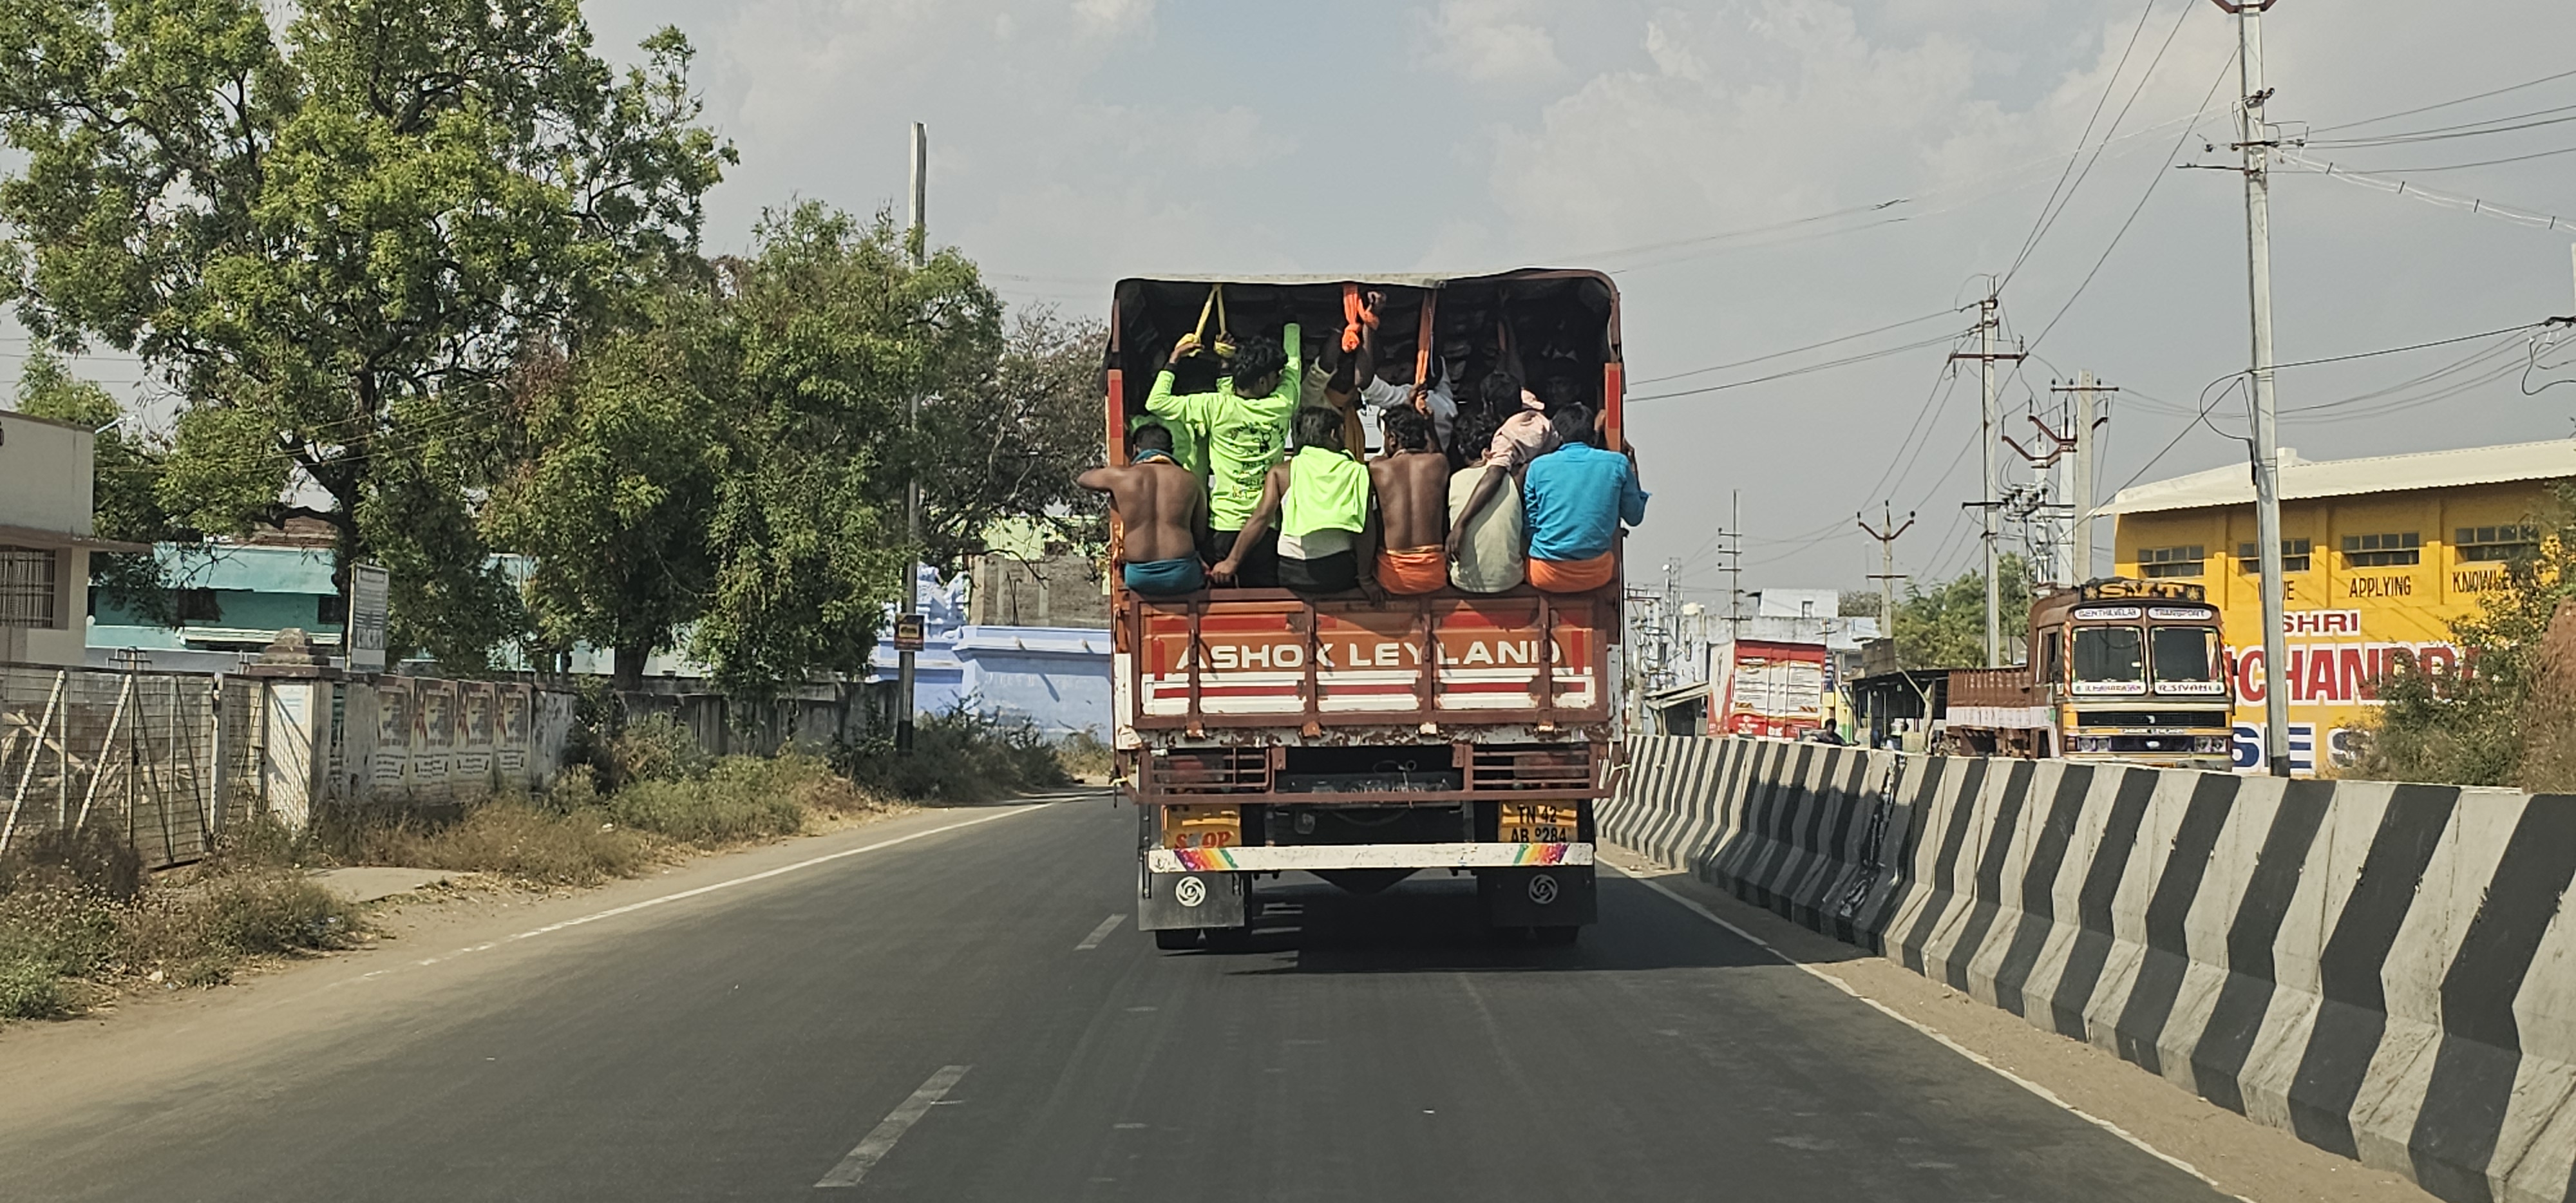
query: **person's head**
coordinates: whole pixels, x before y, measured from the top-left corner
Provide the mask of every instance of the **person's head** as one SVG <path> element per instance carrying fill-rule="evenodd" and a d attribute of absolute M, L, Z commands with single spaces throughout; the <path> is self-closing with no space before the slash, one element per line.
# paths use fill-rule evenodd
<path fill-rule="evenodd" d="M 1462 467 L 1481 462 L 1501 425 L 1503 415 L 1477 408 L 1460 411 L 1453 425 L 1453 462 Z"/>
<path fill-rule="evenodd" d="M 1130 432 L 1130 460 L 1138 458 L 1150 452 L 1170 456 L 1174 450 L 1174 441 L 1170 430 L 1162 423 L 1154 422 L 1140 425 Z"/>
<path fill-rule="evenodd" d="M 1506 373 L 1497 371 L 1487 375 L 1479 386 L 1479 395 L 1486 409 L 1505 417 L 1521 409 L 1521 385 Z"/>
<path fill-rule="evenodd" d="M 1320 406 L 1310 406 L 1299 409 L 1295 419 L 1294 430 L 1297 447 L 1319 447 L 1336 451 L 1346 450 L 1344 443 L 1344 419 L 1339 410 Z"/>
<path fill-rule="evenodd" d="M 1279 384 L 1287 362 L 1284 350 L 1277 339 L 1265 336 L 1252 336 L 1241 339 L 1237 344 L 1230 366 L 1235 393 L 1244 396 L 1263 396 L 1275 390 Z"/>
<path fill-rule="evenodd" d="M 1397 407 L 1387 412 L 1381 421 L 1387 446 L 1394 451 L 1422 452 L 1434 450 L 1434 426 L 1427 416 L 1408 407 Z"/>
<path fill-rule="evenodd" d="M 1557 409 L 1550 417 L 1551 429 L 1562 445 L 1592 444 L 1594 435 L 1592 415 L 1588 408 L 1580 404 L 1570 404 Z"/>

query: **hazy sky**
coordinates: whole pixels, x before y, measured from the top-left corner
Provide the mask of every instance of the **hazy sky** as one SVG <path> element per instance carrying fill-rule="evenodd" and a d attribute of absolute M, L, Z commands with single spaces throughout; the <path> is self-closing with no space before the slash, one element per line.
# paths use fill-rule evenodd
<path fill-rule="evenodd" d="M 2190 426 L 2204 387 L 2246 361 L 2241 177 L 2164 165 L 2228 163 L 2235 29 L 2208 0 L 1763 0 L 1669 6 L 1618 0 L 1242 3 L 1129 0 L 591 0 L 601 49 L 619 55 L 657 25 L 676 24 L 696 43 L 709 116 L 744 158 L 712 200 L 711 246 L 741 248 L 759 211 L 800 195 L 863 211 L 899 203 L 908 121 L 931 127 L 931 235 L 974 256 L 1011 301 L 1102 312 L 1120 274 L 1484 269 L 1542 263 L 1612 268 L 1624 293 L 1631 380 L 1643 382 L 1917 319 L 1930 319 L 1802 354 L 1632 388 L 1632 399 L 1939 339 L 1848 367 L 1689 396 L 1632 401 L 1631 429 L 1654 505 L 1631 549 L 1631 581 L 1646 582 L 1668 558 L 1712 602 L 1724 586 L 1710 537 L 1742 490 L 1748 586 L 1863 586 L 1877 555 L 1850 517 L 1888 497 L 1922 521 L 1897 547 L 1901 572 L 1950 576 L 1974 563 L 1975 377 L 1939 388 L 1962 305 L 2012 266 L 2072 152 L 2115 134 L 2003 292 L 2008 323 L 2037 353 L 2006 391 L 2010 417 L 2081 368 L 2119 386 L 2101 486 L 2105 498 Z M 2508 327 L 2576 309 L 2568 230 L 2537 230 L 2315 176 L 2282 173 L 2274 191 L 2274 265 L 2280 360 L 2320 358 Z M 2454 7 L 2382 0 L 2286 0 L 2265 20 L 2273 119 L 2325 128 L 2566 72 L 2576 15 L 2563 0 L 2494 0 Z M 2524 396 L 2520 345 L 2486 341 L 2283 373 L 2284 443 L 2315 459 L 2570 436 L 2576 386 Z M 2408 176 L 2450 194 L 2576 218 L 2576 154 Z M 2499 135 L 2308 152 L 2353 167 L 2417 170 L 2576 146 L 2573 121 Z M 2406 133 L 2531 112 L 2537 122 L 2576 114 L 2576 75 L 2319 139 Z M 2154 462 L 2149 479 L 2242 461 L 2243 446 L 2203 427 Z M 2491 349 L 2495 355 L 2413 390 L 2368 396 Z M 2510 364 L 2499 378 L 2444 399 L 2428 390 Z M 2245 427 L 2232 397 L 2210 415 L 2219 431 Z M 2152 183 L 2134 226 L 2101 258 Z"/>

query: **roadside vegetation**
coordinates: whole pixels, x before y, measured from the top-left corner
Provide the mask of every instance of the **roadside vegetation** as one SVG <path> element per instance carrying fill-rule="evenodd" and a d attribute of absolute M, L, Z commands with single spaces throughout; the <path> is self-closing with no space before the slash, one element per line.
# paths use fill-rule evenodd
<path fill-rule="evenodd" d="M 2482 594 L 2482 608 L 2451 623 L 2453 638 L 2463 651 L 2459 666 L 2424 665 L 2402 655 L 2378 685 L 2382 705 L 2372 726 L 2367 752 L 2347 776 L 2441 784 L 2508 786 L 2536 792 L 2576 792 L 2576 487 L 2561 485 L 2546 510 L 2533 520 L 2539 537 L 2528 552 L 2506 563 L 2500 581 Z"/>
<path fill-rule="evenodd" d="M 582 887 L 641 873 L 690 855 L 857 823 L 922 804 L 972 803 L 1070 783 L 1064 755 L 1026 729 L 958 712 L 926 717 L 917 725 L 915 755 L 898 758 L 889 742 L 841 749 L 831 758 L 793 752 L 775 757 L 707 757 L 678 723 L 657 715 L 576 745 L 577 759 L 542 796 L 497 795 L 436 817 L 386 811 L 329 814 L 300 834 L 266 823 L 235 827 L 198 865 L 150 876 L 132 850 L 105 831 L 20 838 L 0 861 L 0 1020 L 75 1016 L 127 989 L 217 986 L 257 962 L 350 947 L 372 938 L 363 908 L 342 901 L 312 877 L 314 871 L 341 865 L 405 866 L 481 874 L 520 888 Z M 1075 764 L 1107 760 L 1093 739 L 1067 749 Z"/>

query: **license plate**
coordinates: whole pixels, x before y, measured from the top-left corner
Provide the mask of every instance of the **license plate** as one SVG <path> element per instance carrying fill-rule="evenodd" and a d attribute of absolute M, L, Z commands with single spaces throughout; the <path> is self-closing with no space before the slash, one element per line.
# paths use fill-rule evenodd
<path fill-rule="evenodd" d="M 1530 803 L 1507 803 L 1500 806 L 1500 840 L 1507 843 L 1570 843 L 1579 840 L 1579 810 L 1571 804 L 1542 802 Z"/>
<path fill-rule="evenodd" d="M 1196 849 L 1236 847 L 1242 844 L 1240 809 L 1234 806 L 1174 805 L 1162 807 L 1162 846 L 1175 849 Z"/>

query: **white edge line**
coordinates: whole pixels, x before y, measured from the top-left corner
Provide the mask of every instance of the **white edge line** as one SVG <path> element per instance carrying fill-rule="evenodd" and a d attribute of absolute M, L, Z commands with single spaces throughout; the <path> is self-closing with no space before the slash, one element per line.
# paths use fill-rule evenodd
<path fill-rule="evenodd" d="M 1126 918 L 1125 913 L 1111 914 L 1073 948 L 1076 952 L 1096 949 L 1103 940 L 1118 928 Z"/>
<path fill-rule="evenodd" d="M 2158 1148 L 2115 1123 L 2076 1106 L 2047 1087 L 2006 1068 L 1930 1026 L 1856 990 L 1848 981 L 1795 959 L 1767 941 L 1656 880 L 1640 875 L 1605 859 L 1599 862 L 1673 901 L 1703 919 L 1756 946 L 1786 964 L 1821 981 L 1865 1005 L 1927 1037 L 1960 1056 L 2036 1096 L 2197 1179 L 2226 1196 L 2247 1203 L 2255 1203 L 2244 1195 L 2236 1194 L 2191 1163 Z"/>
<path fill-rule="evenodd" d="M 818 1189 L 856 1186 L 870 1169 L 888 1154 L 900 1138 L 952 1089 L 970 1067 L 950 1064 L 938 1070 L 882 1120 L 831 1170 L 813 1185 Z"/>
<path fill-rule="evenodd" d="M 512 943 L 800 871 L 839 860 L 1002 819 L 1047 809 L 1046 803 L 1007 806 L 981 816 L 814 857 L 748 875 L 635 902 L 507 936 L 501 939 L 410 962 L 412 967 L 434 966 L 450 959 Z M 348 983 L 374 980 L 401 966 L 379 969 L 322 985 L 324 991 Z"/>

